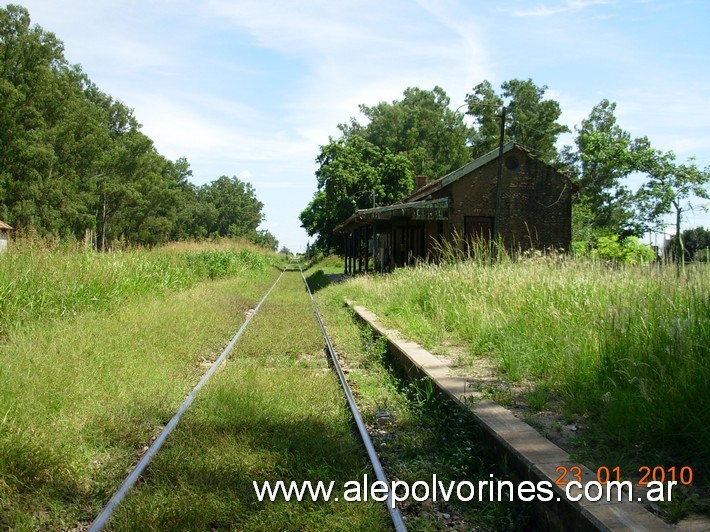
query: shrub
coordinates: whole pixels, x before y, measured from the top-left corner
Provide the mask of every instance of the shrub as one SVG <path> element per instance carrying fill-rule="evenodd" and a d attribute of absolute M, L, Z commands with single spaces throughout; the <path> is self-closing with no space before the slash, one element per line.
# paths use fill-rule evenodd
<path fill-rule="evenodd" d="M 606 236 L 600 236 L 594 245 L 587 241 L 576 241 L 572 243 L 572 249 L 576 257 L 590 256 L 596 259 L 618 263 L 637 264 L 641 264 L 651 262 L 656 259 L 656 255 L 653 249 L 649 245 L 642 242 L 637 237 L 631 236 L 621 239 L 619 235 L 610 235 Z"/>
<path fill-rule="evenodd" d="M 190 288 L 202 280 L 220 278 L 247 270 L 263 271 L 271 262 L 271 256 L 268 252 L 250 248 L 236 249 L 208 249 L 200 251 L 181 246 L 151 249 L 130 249 L 118 252 L 99 253 L 76 246 L 44 242 L 35 239 L 31 241 L 18 240 L 0 261 L 0 336 L 12 328 L 41 319 L 74 315 L 85 310 L 113 308 L 119 303 L 132 297 Z"/>

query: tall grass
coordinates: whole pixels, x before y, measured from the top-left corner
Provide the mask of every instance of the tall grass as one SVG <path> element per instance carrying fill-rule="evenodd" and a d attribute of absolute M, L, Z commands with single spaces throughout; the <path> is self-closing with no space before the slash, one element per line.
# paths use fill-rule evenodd
<path fill-rule="evenodd" d="M 0 337 L 13 328 L 39 320 L 74 315 L 85 310 L 96 310 L 113 308 L 121 302 L 133 297 L 190 288 L 203 279 L 216 279 L 248 270 L 262 271 L 273 260 L 270 253 L 240 243 L 209 247 L 178 245 L 155 249 L 131 249 L 117 252 L 99 253 L 67 245 L 55 245 L 34 239 L 20 239 L 13 243 L 9 251 L 0 256 Z"/>
<path fill-rule="evenodd" d="M 277 271 L 244 269 L 241 273 L 219 281 L 199 283 L 189 290 L 142 297 L 126 294 L 120 302 L 120 312 L 85 311 L 73 318 L 38 321 L 10 332 L 0 344 L 0 529 L 27 530 L 55 530 L 84 529 L 126 474 L 127 470 L 166 422 L 240 325 L 246 315 L 276 278 Z M 139 272 L 151 271 L 147 265 L 141 269 L 131 262 L 141 256 L 117 255 L 117 261 L 125 261 Z"/>
<path fill-rule="evenodd" d="M 359 326 L 343 303 L 343 296 L 350 297 L 352 292 L 346 283 L 333 283 L 315 293 L 319 309 L 339 357 L 347 367 L 347 378 L 366 423 L 377 428 L 371 432 L 373 443 L 389 477 L 412 483 L 435 476 L 445 482 L 466 480 L 475 483 L 490 480 L 491 473 L 500 479 L 509 479 L 509 472 L 497 466 L 498 460 L 488 452 L 480 431 L 469 415 L 435 392 L 430 380 L 424 379 L 409 382 L 386 355 L 386 341 L 374 336 L 370 328 Z M 403 509 L 408 530 L 525 530 L 532 526 L 528 506 L 504 501 L 500 502 L 428 501 L 420 506 L 409 504 Z M 454 522 L 441 521 L 441 513 L 456 514 Z M 320 280 L 320 269 L 309 276 L 309 285 L 313 276 Z M 378 413 L 387 415 L 378 418 Z"/>
<path fill-rule="evenodd" d="M 598 262 L 572 260 L 563 256 L 540 256 L 530 259 L 507 260 L 496 263 L 463 262 L 398 270 L 389 276 L 361 277 L 351 281 L 348 288 L 355 298 L 430 348 L 446 340 L 465 345 L 468 353 L 461 362 L 472 362 L 475 357 L 492 357 L 509 380 L 527 383 L 561 399 L 566 416 L 588 416 L 609 445 L 627 452 L 640 449 L 667 452 L 669 456 L 694 461 L 689 465 L 706 468 L 710 461 L 710 304 L 708 297 L 708 265 L 696 265 L 679 273 L 675 267 L 643 266 L 610 267 Z"/>

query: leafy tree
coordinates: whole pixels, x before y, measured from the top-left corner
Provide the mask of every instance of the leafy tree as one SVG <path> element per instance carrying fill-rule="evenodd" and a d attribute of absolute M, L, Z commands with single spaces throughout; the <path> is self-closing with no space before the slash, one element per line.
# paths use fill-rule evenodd
<path fill-rule="evenodd" d="M 285 246 L 283 246 L 279 251 L 279 253 L 285 255 L 289 256 L 291 255 L 291 251 Z"/>
<path fill-rule="evenodd" d="M 476 158 L 497 148 L 500 141 L 500 113 L 505 101 L 509 102 L 506 107 L 504 142 L 513 140 L 533 150 L 536 156 L 549 163 L 556 159 L 557 153 L 555 145 L 559 134 L 569 132 L 568 127 L 557 122 L 561 112 L 560 103 L 551 99 L 543 99 L 547 86 L 538 87 L 531 79 L 525 80 L 514 79 L 501 84 L 502 94 L 496 94 L 490 82 L 485 81 L 477 85 L 467 97 L 468 109 L 467 113 L 476 119 L 476 125 L 471 129 L 470 136 L 472 157 Z"/>
<path fill-rule="evenodd" d="M 677 240 L 678 247 L 677 254 L 683 263 L 685 258 L 685 248 L 681 232 L 682 216 L 685 211 L 693 209 L 693 201 L 695 197 L 709 199 L 710 167 L 703 170 L 699 169 L 691 157 L 689 164 L 676 164 L 674 152 L 661 153 L 655 151 L 655 157 L 651 165 L 647 181 L 642 187 L 639 194 L 639 201 L 643 215 L 650 224 L 657 226 L 663 224 L 662 219 L 665 215 L 674 214 L 675 218 L 675 234 L 680 236 Z"/>
<path fill-rule="evenodd" d="M 301 223 L 310 236 L 318 235 L 316 244 L 320 249 L 329 250 L 336 249 L 340 244 L 340 238 L 332 233 L 334 228 L 343 222 L 359 208 L 371 208 L 372 194 L 373 190 L 379 204 L 389 204 L 401 198 L 413 189 L 413 174 L 410 161 L 403 155 L 394 155 L 386 149 L 381 149 L 356 134 L 336 140 L 331 138 L 329 144 L 322 146 L 317 160 L 319 167 L 316 173 L 319 186 L 312 200 L 300 216 Z"/>
<path fill-rule="evenodd" d="M 381 102 L 375 106 L 359 105 L 360 111 L 369 119 L 365 126 L 353 118 L 349 124 L 341 124 L 342 139 L 332 139 L 323 147 L 317 159 L 319 166 L 317 173 L 318 188 L 312 200 L 300 216 L 302 224 L 310 236 L 318 235 L 315 246 L 328 251 L 340 246 L 340 238 L 332 234 L 333 229 L 348 218 L 358 208 L 372 207 L 372 195 L 374 191 L 379 205 L 388 204 L 400 199 L 413 189 L 415 173 L 439 178 L 469 161 L 467 145 L 467 130 L 462 116 L 449 109 L 450 100 L 443 89 L 437 86 L 431 91 L 414 88 L 405 89 L 403 100 L 395 100 L 391 103 Z"/>
<path fill-rule="evenodd" d="M 108 224 L 120 207 L 119 197 L 134 197 L 133 191 L 126 189 L 127 172 L 116 172 L 117 167 L 127 165 L 121 145 L 126 140 L 122 137 L 129 128 L 136 137 L 137 121 L 130 122 L 132 111 L 116 104 L 93 85 L 78 67 L 68 65 L 63 55 L 63 45 L 53 34 L 31 25 L 27 9 L 11 5 L 5 10 L 0 10 L 0 52 L 3 58 L 0 91 L 6 96 L 0 104 L 0 121 L 2 125 L 0 160 L 3 211 L 18 227 L 33 227 L 41 233 L 80 235 L 86 229 L 100 223 L 100 234 L 105 236 Z M 114 121 L 121 125 L 112 129 L 112 117 L 122 112 L 125 119 Z"/>
<path fill-rule="evenodd" d="M 359 136 L 381 149 L 386 150 L 396 155 L 402 155 L 408 159 L 414 174 L 438 178 L 466 164 L 470 159 L 467 146 L 467 129 L 462 115 L 449 109 L 450 99 L 441 87 L 436 86 L 430 91 L 417 88 L 408 88 L 404 91 L 402 100 L 395 100 L 390 103 L 381 102 L 371 107 L 363 104 L 358 107 L 369 121 L 365 126 L 352 117 L 350 125 L 339 125 L 345 138 Z"/>
<path fill-rule="evenodd" d="M 573 239 L 593 240 L 598 237 L 618 234 L 623 236 L 640 234 L 645 227 L 636 214 L 636 197 L 622 181 L 632 173 L 647 171 L 654 154 L 646 137 L 632 139 L 630 135 L 618 125 L 614 113 L 617 104 L 602 99 L 576 130 L 576 150 L 568 145 L 563 149 L 558 162 L 568 173 L 577 177 L 581 189 L 574 207 Z"/>
<path fill-rule="evenodd" d="M 103 249 L 107 248 L 107 243 L 120 237 L 139 243 L 154 244 L 166 239 L 165 235 L 170 233 L 170 222 L 163 219 L 164 209 L 170 207 L 171 195 L 159 178 L 165 166 L 165 160 L 157 153 L 151 140 L 137 130 L 134 124 L 124 131 L 115 131 L 99 165 L 100 171 L 96 177 L 96 201 L 95 205 L 98 230 L 98 248 Z M 150 235 L 151 230 L 159 230 L 162 235 Z"/>
<path fill-rule="evenodd" d="M 156 152 L 151 141 L 150 146 L 143 155 L 139 172 L 135 185 L 139 198 L 136 204 L 126 210 L 128 217 L 125 225 L 127 234 L 131 234 L 140 242 L 150 245 L 160 244 L 169 241 L 173 226 L 177 217 L 177 208 L 180 191 L 178 185 L 172 178 L 173 176 L 165 172 L 166 160 Z"/>
<path fill-rule="evenodd" d="M 683 244 L 685 248 L 685 254 L 688 259 L 695 261 L 701 261 L 706 262 L 710 261 L 710 230 L 703 227 L 696 227 L 683 231 L 681 236 Z M 678 235 L 674 235 L 671 241 L 672 249 L 679 249 Z"/>
<path fill-rule="evenodd" d="M 278 247 L 278 241 L 274 235 L 267 230 L 258 230 L 250 234 L 249 237 L 253 242 L 257 244 L 267 248 L 275 252 Z"/>
<path fill-rule="evenodd" d="M 200 200 L 199 193 L 199 188 L 188 180 L 192 175 L 188 161 L 184 158 L 180 158 L 175 162 L 167 161 L 164 171 L 169 177 L 170 182 L 175 183 L 176 191 L 176 216 L 172 231 L 170 236 L 171 240 L 179 240 L 189 238 L 206 238 L 209 234 L 209 228 L 213 226 L 218 214 L 215 206 Z"/>
<path fill-rule="evenodd" d="M 250 185 L 225 177 L 199 188 L 189 183 L 190 169 L 186 159 L 171 162 L 158 153 L 151 139 L 144 135 L 132 109 L 99 90 L 77 66 L 69 65 L 63 54 L 63 45 L 55 35 L 31 23 L 28 11 L 20 6 L 10 5 L 0 11 L 0 217 L 18 228 L 31 229 L 41 235 L 74 235 L 81 238 L 87 228 L 96 231 L 98 248 L 105 249 L 116 239 L 151 245 L 171 239 L 216 235 L 244 235 L 276 247 L 274 236 L 256 229 L 263 218 L 262 207 Z"/>
<path fill-rule="evenodd" d="M 64 169 L 58 162 L 54 145 L 61 130 L 62 121 L 74 107 L 75 93 L 67 91 L 61 75 L 67 69 L 61 42 L 52 34 L 30 24 L 29 14 L 25 8 L 10 4 L 6 9 L 0 9 L 0 147 L 0 187 L 3 216 L 19 227 L 35 226 L 57 234 L 62 228 L 62 219 L 74 204 L 75 176 L 64 177 Z"/>
<path fill-rule="evenodd" d="M 208 204 L 215 208 L 211 211 L 215 216 L 212 220 L 203 220 L 208 223 L 206 228 L 209 234 L 224 236 L 249 236 L 255 233 L 259 224 L 263 221 L 263 205 L 256 197 L 254 189 L 250 183 L 242 182 L 236 177 L 222 176 L 211 183 L 201 187 L 199 194 L 200 201 Z"/>

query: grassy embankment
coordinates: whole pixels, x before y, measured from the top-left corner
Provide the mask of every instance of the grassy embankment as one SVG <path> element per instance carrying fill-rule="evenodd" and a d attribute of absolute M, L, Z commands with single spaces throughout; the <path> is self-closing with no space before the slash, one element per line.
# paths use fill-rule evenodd
<path fill-rule="evenodd" d="M 19 529 L 70 528 L 93 517 L 162 424 L 166 423 L 205 369 L 205 363 L 215 358 L 278 273 L 269 266 L 271 255 L 243 245 L 223 244 L 220 248 L 139 250 L 102 254 L 21 241 L 0 258 L 0 526 Z"/>
<path fill-rule="evenodd" d="M 18 240 L 12 244 L 8 252 L 0 256 L 0 338 L 12 330 L 37 321 L 72 316 L 84 311 L 115 309 L 120 304 L 132 298 L 158 294 L 190 288 L 205 279 L 215 279 L 249 270 L 262 270 L 276 258 L 262 249 L 241 241 L 225 241 L 210 244 L 180 243 L 152 250 L 134 249 L 113 253 L 97 253 L 59 242 L 47 243 L 41 240 Z"/>
<path fill-rule="evenodd" d="M 490 391 L 503 404 L 523 399 L 533 410 L 559 409 L 566 422 L 585 427 L 581 459 L 589 460 L 591 465 L 622 466 L 622 473 L 642 465 L 667 467 L 688 465 L 694 468 L 696 481 L 705 484 L 710 460 L 710 310 L 708 265 L 692 265 L 679 273 L 675 267 L 641 266 L 614 267 L 589 261 L 540 257 L 533 259 L 486 264 L 470 262 L 398 270 L 389 276 L 360 276 L 339 287 L 339 293 L 366 305 L 390 324 L 437 353 L 442 345 L 456 345 L 462 353 L 456 362 L 465 367 L 483 356 L 495 361 L 503 380 L 512 383 Z M 516 386 L 525 391 L 515 398 L 510 390 Z"/>
<path fill-rule="evenodd" d="M 351 313 L 343 304 L 343 296 L 350 293 L 350 283 L 330 284 L 326 275 L 342 273 L 342 259 L 327 257 L 314 267 L 308 278 L 332 341 L 346 371 L 348 380 L 390 480 L 397 479 L 413 484 L 418 481 L 431 482 L 433 474 L 446 485 L 451 481 L 469 481 L 477 485 L 481 481 L 510 479 L 509 473 L 498 465 L 496 459 L 482 442 L 480 431 L 468 412 L 456 408 L 445 398 L 436 394 L 430 382 L 422 381 L 412 382 L 402 377 L 387 356 L 384 341 L 373 338 L 370 331 L 354 321 Z M 488 493 L 482 493 L 484 501 L 478 501 L 478 492 L 475 499 L 469 502 L 433 500 L 419 502 L 412 499 L 401 505 L 407 528 L 412 531 L 445 529 L 520 530 L 530 529 L 532 514 L 530 505 L 488 501 Z"/>

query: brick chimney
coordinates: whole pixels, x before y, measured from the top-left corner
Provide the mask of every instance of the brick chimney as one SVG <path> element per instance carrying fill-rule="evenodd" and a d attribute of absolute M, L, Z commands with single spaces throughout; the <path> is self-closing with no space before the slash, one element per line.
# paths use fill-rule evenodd
<path fill-rule="evenodd" d="M 417 177 L 416 175 L 415 187 L 415 191 L 419 190 L 426 185 L 428 180 L 427 176 L 422 175 L 418 175 Z"/>

